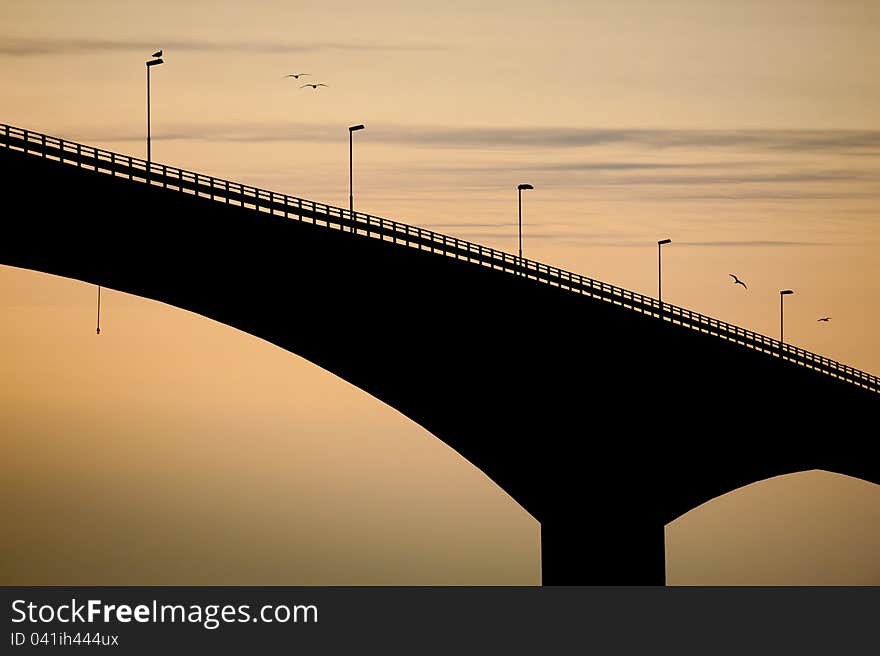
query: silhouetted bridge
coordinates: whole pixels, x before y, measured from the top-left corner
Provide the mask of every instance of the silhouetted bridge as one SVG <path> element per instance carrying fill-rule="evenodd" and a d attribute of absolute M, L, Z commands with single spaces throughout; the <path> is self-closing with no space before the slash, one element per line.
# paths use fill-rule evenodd
<path fill-rule="evenodd" d="M 167 166 L 5 125 L 0 130 L 0 162 L 7 208 L 17 199 L 17 214 L 6 211 L 0 243 L 0 262 L 87 281 L 172 304 L 231 325 L 296 353 L 383 400 L 445 441 L 489 475 L 542 523 L 543 580 L 548 584 L 664 582 L 663 526 L 689 509 L 731 489 L 775 475 L 817 467 L 880 482 L 880 465 L 872 456 L 880 398 L 880 378 L 754 332 L 593 279 L 425 229 Z"/>

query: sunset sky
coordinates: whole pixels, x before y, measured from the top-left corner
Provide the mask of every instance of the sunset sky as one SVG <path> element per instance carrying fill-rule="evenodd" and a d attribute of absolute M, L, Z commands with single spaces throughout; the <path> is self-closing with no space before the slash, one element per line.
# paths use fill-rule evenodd
<path fill-rule="evenodd" d="M 656 240 L 664 237 L 664 300 L 776 337 L 779 289 L 794 289 L 786 304 L 786 341 L 875 374 L 880 373 L 880 4 L 873 0 L 606 1 L 373 2 L 3 0 L 0 46 L 1 122 L 144 157 L 146 58 L 161 47 L 166 64 L 153 69 L 153 160 L 339 206 L 348 205 L 348 125 L 366 124 L 355 136 L 355 208 L 516 252 L 516 184 L 534 184 L 524 196 L 524 249 L 527 257 L 656 296 Z M 176 308 L 110 291 L 104 297 L 104 332 L 95 337 L 93 286 L 0 265 L 0 436 L 3 446 L 1 520 L 19 531 L 4 532 L 1 583 L 537 583 L 538 526 L 511 498 L 444 444 L 393 410 L 302 359 L 247 335 Z M 760 484 L 710 503 L 668 528 L 670 581 L 756 581 L 775 572 L 781 582 L 838 581 L 847 574 L 819 572 L 810 554 L 829 564 L 845 552 L 854 564 L 846 582 L 879 582 L 880 528 L 880 497 L 877 487 L 830 474 L 803 474 Z M 720 535 L 721 517 L 730 532 L 722 563 L 707 536 Z M 792 565 L 787 534 L 806 555 Z M 841 529 L 839 517 L 850 517 L 862 532 Z M 766 530 L 790 516 L 790 532 Z M 60 550 L 72 553 L 70 566 L 52 558 Z M 731 271 L 747 282 L 749 291 L 732 285 Z M 327 89 L 299 89 L 303 82 L 326 83 Z M 283 75 L 303 71 L 312 74 L 297 82 Z"/>

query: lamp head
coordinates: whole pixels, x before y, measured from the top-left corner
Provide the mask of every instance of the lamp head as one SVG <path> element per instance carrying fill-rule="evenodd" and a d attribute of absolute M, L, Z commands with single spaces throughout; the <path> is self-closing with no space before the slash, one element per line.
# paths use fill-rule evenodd
<path fill-rule="evenodd" d="M 792 290 L 781 290 L 780 293 L 781 297 L 783 295 L 790 295 L 794 293 L 794 291 Z"/>
<path fill-rule="evenodd" d="M 159 58 L 158 59 L 154 59 L 146 62 L 146 66 L 149 67 L 157 65 L 160 65 L 164 63 L 163 59 Z"/>
<path fill-rule="evenodd" d="M 350 132 L 361 130 L 365 129 L 365 126 L 361 124 L 353 126 L 352 126 L 348 128 Z"/>
<path fill-rule="evenodd" d="M 669 238 L 661 240 L 658 241 L 658 245 L 662 245 L 666 244 L 671 243 L 671 239 L 667 239 Z"/>
<path fill-rule="evenodd" d="M 519 189 L 517 190 L 532 190 L 535 188 L 530 184 L 519 184 L 517 188 Z"/>

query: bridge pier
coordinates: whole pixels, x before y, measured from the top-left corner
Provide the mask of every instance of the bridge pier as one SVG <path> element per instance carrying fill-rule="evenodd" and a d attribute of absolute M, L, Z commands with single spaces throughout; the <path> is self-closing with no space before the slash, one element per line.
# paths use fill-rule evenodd
<path fill-rule="evenodd" d="M 587 511 L 566 516 L 560 516 L 541 522 L 542 584 L 546 586 L 569 585 L 614 585 L 665 586 L 665 532 L 662 522 L 655 523 L 628 516 L 612 516 L 610 512 L 598 513 Z"/>

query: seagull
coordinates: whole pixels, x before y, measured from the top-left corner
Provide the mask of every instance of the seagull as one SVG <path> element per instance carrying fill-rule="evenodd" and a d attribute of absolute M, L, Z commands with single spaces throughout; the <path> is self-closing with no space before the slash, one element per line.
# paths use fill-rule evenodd
<path fill-rule="evenodd" d="M 824 317 L 817 319 L 817 321 L 822 322 L 826 322 L 830 321 L 831 318 L 829 317 Z"/>
<path fill-rule="evenodd" d="M 162 57 L 164 51 L 160 50 L 154 53 L 153 53 L 152 57 L 156 58 L 161 57 Z"/>
<path fill-rule="evenodd" d="M 305 73 L 298 73 L 294 74 L 289 74 L 283 77 L 293 77 L 294 79 L 298 79 L 302 76 L 307 76 L 311 74 Z"/>
<path fill-rule="evenodd" d="M 301 89 L 303 88 L 310 87 L 316 90 L 317 90 L 318 87 L 328 87 L 328 85 L 321 83 L 317 83 L 319 84 L 305 84 L 300 87 Z"/>
<path fill-rule="evenodd" d="M 748 289 L 746 284 L 742 281 L 735 275 L 731 273 L 732 274 L 728 274 L 734 279 L 734 285 L 738 284 L 742 286 L 746 289 Z"/>

